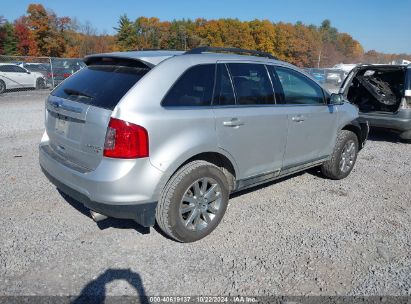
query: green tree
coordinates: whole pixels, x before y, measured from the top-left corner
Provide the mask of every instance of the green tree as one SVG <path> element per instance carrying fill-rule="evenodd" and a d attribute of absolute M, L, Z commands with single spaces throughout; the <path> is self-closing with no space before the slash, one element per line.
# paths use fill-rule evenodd
<path fill-rule="evenodd" d="M 17 44 L 18 42 L 14 32 L 14 28 L 12 23 L 6 22 L 0 27 L 0 43 L 2 47 L 0 47 L 0 52 L 5 55 L 18 55 L 17 52 Z"/>
<path fill-rule="evenodd" d="M 135 49 L 137 46 L 137 34 L 135 24 L 126 16 L 128 15 L 122 15 L 119 20 L 118 23 L 118 27 L 113 29 L 117 30 L 117 34 L 116 37 L 118 46 L 121 51 L 125 51 Z"/>

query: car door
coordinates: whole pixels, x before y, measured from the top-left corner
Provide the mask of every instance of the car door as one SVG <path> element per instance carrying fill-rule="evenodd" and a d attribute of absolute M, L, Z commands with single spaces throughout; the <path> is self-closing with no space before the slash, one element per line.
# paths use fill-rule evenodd
<path fill-rule="evenodd" d="M 35 82 L 32 74 L 25 69 L 18 66 L 13 66 L 13 69 L 15 74 L 22 86 L 27 87 L 32 87 L 36 86 L 34 84 Z"/>
<path fill-rule="evenodd" d="M 327 104 L 323 89 L 319 85 L 309 78 L 296 70 L 287 67 L 277 66 L 271 66 L 272 78 L 276 79 L 282 92 L 282 105 L 288 112 L 287 120 L 288 126 L 287 144 L 283 164 L 283 170 L 302 165 L 312 162 L 322 160 L 331 154 L 333 148 L 336 135 L 336 129 L 338 118 L 337 107 Z"/>
<path fill-rule="evenodd" d="M 236 162 L 239 169 L 237 179 L 248 179 L 248 185 L 275 176 L 281 168 L 285 145 L 287 129 L 287 115 L 282 111 L 276 109 L 274 94 L 271 81 L 266 68 L 264 64 L 256 63 L 218 63 L 213 107 L 216 119 L 216 126 L 218 145 L 232 155 Z"/>

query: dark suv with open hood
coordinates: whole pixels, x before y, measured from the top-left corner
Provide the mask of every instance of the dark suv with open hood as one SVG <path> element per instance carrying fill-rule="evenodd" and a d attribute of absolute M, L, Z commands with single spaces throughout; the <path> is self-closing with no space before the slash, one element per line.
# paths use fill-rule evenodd
<path fill-rule="evenodd" d="M 401 138 L 411 142 L 411 65 L 359 65 L 351 71 L 341 87 L 340 92 L 352 103 L 357 105 L 360 111 L 360 118 L 369 122 L 370 126 L 390 129 L 399 132 Z"/>

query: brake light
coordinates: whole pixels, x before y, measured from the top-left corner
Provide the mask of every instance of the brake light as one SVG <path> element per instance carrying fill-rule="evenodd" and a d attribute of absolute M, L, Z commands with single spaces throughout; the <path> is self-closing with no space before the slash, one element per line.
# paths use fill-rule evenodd
<path fill-rule="evenodd" d="M 67 78 L 72 75 L 69 73 L 64 73 L 63 76 L 65 78 Z"/>
<path fill-rule="evenodd" d="M 47 77 L 48 76 L 50 78 L 54 76 L 52 73 L 48 73 Z"/>
<path fill-rule="evenodd" d="M 108 127 L 106 135 L 103 154 L 105 157 L 129 159 L 149 157 L 148 135 L 147 130 L 140 126 L 119 119 L 111 118 Z"/>

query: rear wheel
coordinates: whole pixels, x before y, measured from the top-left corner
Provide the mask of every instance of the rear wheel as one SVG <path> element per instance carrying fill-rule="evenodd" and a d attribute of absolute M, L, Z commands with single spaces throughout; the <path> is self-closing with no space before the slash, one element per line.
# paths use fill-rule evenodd
<path fill-rule="evenodd" d="M 45 89 L 46 87 L 46 83 L 44 79 L 42 78 L 38 78 L 36 81 L 36 89 Z"/>
<path fill-rule="evenodd" d="M 220 222 L 225 213 L 228 204 L 229 194 L 229 185 L 226 177 L 222 171 L 217 166 L 205 161 L 194 161 L 184 166 L 173 175 L 167 184 L 162 194 L 156 210 L 156 219 L 158 224 L 163 231 L 172 238 L 181 242 L 193 242 L 199 240 L 212 232 Z"/>
<path fill-rule="evenodd" d="M 338 134 L 336 144 L 330 160 L 326 162 L 321 166 L 321 170 L 324 175 L 329 178 L 337 180 L 342 179 L 348 176 L 352 170 L 356 161 L 359 146 L 357 136 L 353 132 L 346 130 L 341 130 Z"/>
<path fill-rule="evenodd" d="M 0 94 L 5 92 L 6 90 L 6 86 L 4 82 L 5 81 L 0 80 Z"/>

